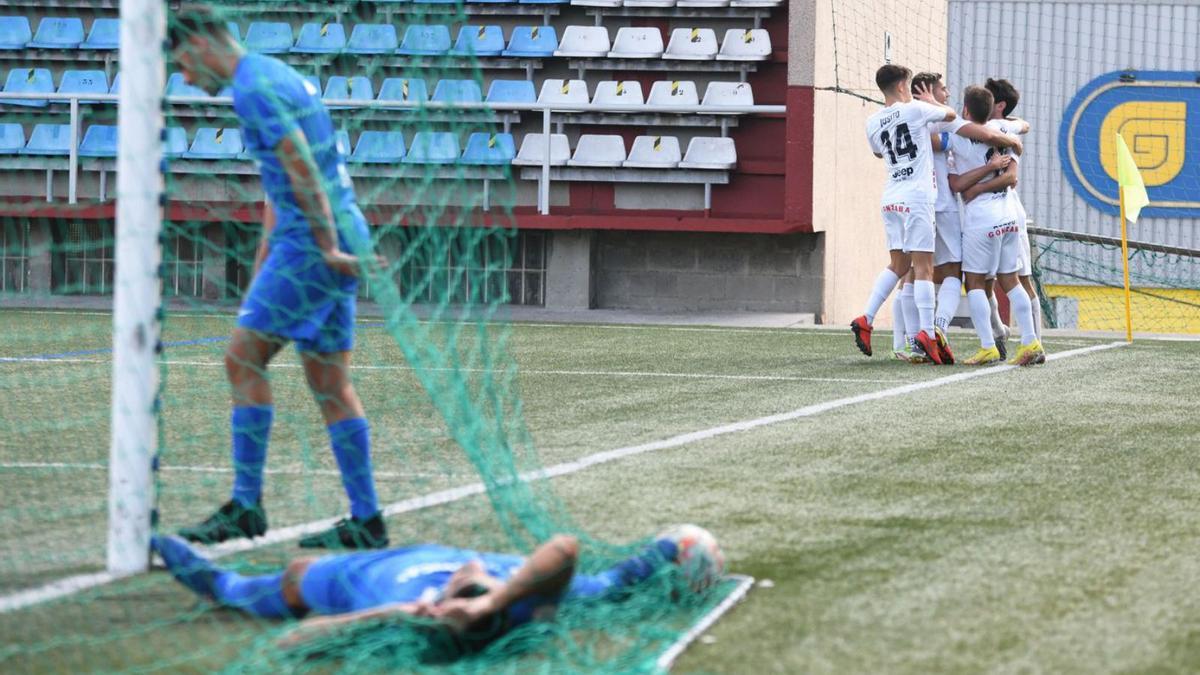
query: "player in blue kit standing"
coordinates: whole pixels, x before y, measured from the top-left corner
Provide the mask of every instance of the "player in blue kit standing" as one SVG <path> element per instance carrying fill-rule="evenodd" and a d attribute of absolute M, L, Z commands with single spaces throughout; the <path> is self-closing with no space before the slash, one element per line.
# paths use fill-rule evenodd
<path fill-rule="evenodd" d="M 244 298 L 224 360 L 232 390 L 232 451 L 235 474 L 231 500 L 205 521 L 179 531 L 188 540 L 205 543 L 262 535 L 268 528 L 261 497 L 263 472 L 274 405 L 266 370 L 270 361 L 288 341 L 296 343 L 308 382 L 323 415 L 350 504 L 350 517 L 339 521 L 332 529 L 303 539 L 299 545 L 310 548 L 384 548 L 388 542 L 371 471 L 368 421 L 348 374 L 353 341 L 360 256 L 370 256 L 370 236 L 345 165 L 345 149 L 338 147 L 334 126 L 316 88 L 293 69 L 274 58 L 245 52 L 230 32 L 225 20 L 207 7 L 187 7 L 178 13 L 168 31 L 171 55 L 189 83 L 213 94 L 230 85 L 245 144 L 259 166 L 266 200 L 253 280 Z"/>

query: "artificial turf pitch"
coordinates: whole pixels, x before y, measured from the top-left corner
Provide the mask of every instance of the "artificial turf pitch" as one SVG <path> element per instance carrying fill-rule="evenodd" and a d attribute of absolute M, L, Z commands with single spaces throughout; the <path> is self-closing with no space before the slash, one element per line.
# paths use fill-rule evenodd
<path fill-rule="evenodd" d="M 732 570 L 774 582 L 754 591 L 676 664 L 683 672 L 1191 671 L 1200 662 L 1199 507 L 1194 449 L 1200 446 L 1200 344 L 1140 340 L 1133 344 L 841 406 L 627 457 L 552 479 L 552 487 L 578 520 L 601 537 L 628 541 L 674 522 L 697 522 L 722 540 Z M 848 332 L 517 324 L 508 337 L 527 424 L 544 466 L 675 436 L 974 371 L 967 368 L 916 367 L 880 357 L 891 337 L 879 332 L 876 358 L 862 358 Z M 110 317 L 95 313 L 0 312 L 0 449 L 0 596 L 103 567 L 106 516 Z M 200 603 L 160 572 L 0 615 L 0 669 L 6 672 L 221 668 L 260 627 Z M 167 322 L 161 508 L 163 530 L 195 521 L 226 498 L 229 484 L 228 399 L 220 358 L 230 316 L 174 316 Z M 380 497 L 388 503 L 474 481 L 386 331 L 365 323 L 358 335 L 355 380 L 372 422 Z M 339 515 L 345 499 L 315 406 L 289 351 L 273 372 L 277 411 L 264 498 L 274 528 Z M 414 511 L 388 520 L 394 544 L 433 539 L 483 547 L 499 540 L 482 497 L 468 497 L 452 504 Z M 298 552 L 293 542 L 255 549 L 230 560 L 270 567 Z M 1049 337 L 1051 354 L 1106 342 Z M 973 341 L 961 333 L 950 336 L 964 355 Z"/>

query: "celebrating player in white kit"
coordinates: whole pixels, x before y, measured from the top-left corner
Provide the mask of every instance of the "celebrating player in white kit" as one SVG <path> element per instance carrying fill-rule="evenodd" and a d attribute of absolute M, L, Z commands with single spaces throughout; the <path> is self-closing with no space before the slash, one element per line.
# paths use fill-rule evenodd
<path fill-rule="evenodd" d="M 859 349 L 869 357 L 872 353 L 870 339 L 875 315 L 902 276 L 912 267 L 915 275 L 914 299 L 918 312 L 919 330 L 916 334 L 916 342 L 936 364 L 954 363 L 946 341 L 935 338 L 934 323 L 935 293 L 933 288 L 934 208 L 937 193 L 928 125 L 937 122 L 949 122 L 956 118 L 955 111 L 938 103 L 928 88 L 918 87 L 915 96 L 910 87 L 911 70 L 897 65 L 885 65 L 876 72 L 876 83 L 885 98 L 885 107 L 868 120 L 866 130 L 870 147 L 876 156 L 884 159 L 888 177 L 881 203 L 890 262 L 876 279 L 864 313 L 850 324 Z"/>
<path fill-rule="evenodd" d="M 990 309 L 984 289 L 987 278 L 993 275 L 1007 295 L 1022 332 L 1022 344 L 1009 364 L 1028 365 L 1036 361 L 1043 352 L 1033 324 L 1032 308 L 1029 297 L 1018 281 L 1017 273 L 1020 268 L 1020 229 L 1007 191 L 1018 179 L 1019 164 L 1004 151 L 958 136 L 952 136 L 949 142 L 955 165 L 950 168 L 949 181 L 951 189 L 960 194 L 965 205 L 962 245 L 963 263 L 972 318 L 981 343 L 981 349 L 965 363 L 983 365 L 1001 360 L 990 322 Z M 985 88 L 972 86 L 964 92 L 964 116 L 974 122 L 986 122 L 991 116 L 994 96 Z"/>

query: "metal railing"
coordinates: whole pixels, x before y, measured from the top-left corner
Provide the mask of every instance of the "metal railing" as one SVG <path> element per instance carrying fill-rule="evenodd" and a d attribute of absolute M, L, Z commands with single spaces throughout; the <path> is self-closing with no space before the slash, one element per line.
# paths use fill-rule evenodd
<path fill-rule="evenodd" d="M 690 114 L 724 116 L 755 114 L 785 114 L 787 109 L 782 105 L 717 106 L 668 106 L 644 104 L 636 107 L 620 107 L 589 104 L 539 103 L 492 103 L 385 101 L 354 99 L 321 99 L 326 106 L 346 109 L 381 110 L 464 111 L 497 112 L 540 112 L 542 116 L 542 129 L 544 154 L 539 182 L 537 207 L 540 214 L 549 214 L 551 128 L 554 114 L 604 113 L 611 114 L 662 114 L 683 115 Z M 0 93 L 0 104 L 10 100 L 42 100 L 68 103 L 70 112 L 70 145 L 68 159 L 69 204 L 77 204 L 80 132 L 80 101 L 101 105 L 116 104 L 119 98 L 117 94 L 59 93 Z M 181 97 L 171 96 L 164 99 L 167 104 L 174 106 L 198 105 L 232 107 L 232 99 L 228 97 Z M 47 201 L 52 201 L 51 186 L 53 169 L 47 169 Z"/>

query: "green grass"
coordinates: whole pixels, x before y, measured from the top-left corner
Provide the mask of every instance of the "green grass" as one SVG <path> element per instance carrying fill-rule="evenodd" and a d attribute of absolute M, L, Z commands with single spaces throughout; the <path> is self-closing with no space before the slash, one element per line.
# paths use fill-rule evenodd
<path fill-rule="evenodd" d="M 1018 371 L 998 373 L 625 459 L 555 479 L 550 484 L 577 519 L 602 537 L 625 542 L 677 521 L 702 523 L 720 536 L 733 570 L 774 581 L 772 588 L 757 588 L 677 663 L 682 672 L 758 672 L 1190 671 L 1200 659 L 1199 512 L 1194 448 L 1200 447 L 1200 350 L 1192 343 L 1141 342 Z M 545 466 L 604 451 L 968 370 L 922 367 L 858 356 L 849 337 L 838 332 L 517 325 L 510 337 L 524 417 Z M 109 369 L 107 354 L 81 355 L 82 363 L 0 363 L 0 595 L 103 566 L 107 475 L 100 469 L 15 466 L 22 463 L 104 464 L 107 458 Z M 155 573 L 0 617 L 0 670 L 16 672 L 142 668 L 201 670 L 219 667 L 248 646 L 266 628 L 196 602 L 164 574 Z M 388 503 L 477 478 L 445 433 L 396 347 L 381 329 L 364 326 L 356 355 L 356 382 L 371 417 L 381 498 Z M 228 396 L 219 364 L 223 344 L 215 343 L 168 348 L 161 503 L 165 530 L 204 516 L 228 494 Z M 346 505 L 318 416 L 290 352 L 273 375 L 278 412 L 268 469 L 266 500 L 273 527 L 337 515 Z M 103 315 L 0 312 L 5 328 L 0 357 L 29 356 L 107 347 L 108 319 Z M 389 520 L 394 542 L 440 539 L 483 546 L 501 541 L 484 499 L 474 498 Z M 174 317 L 168 322 L 166 341 L 225 335 L 232 324 L 226 317 Z M 297 550 L 281 544 L 238 558 L 243 564 L 278 565 Z M 1050 339 L 1047 346 L 1056 353 L 1096 342 Z M 963 334 L 952 337 L 964 352 L 972 341 Z"/>

